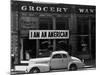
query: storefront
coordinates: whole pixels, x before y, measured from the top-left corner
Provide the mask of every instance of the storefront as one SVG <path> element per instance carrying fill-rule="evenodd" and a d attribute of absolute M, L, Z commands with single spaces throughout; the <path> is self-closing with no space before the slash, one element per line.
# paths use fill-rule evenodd
<path fill-rule="evenodd" d="M 15 54 L 15 64 L 21 64 L 21 61 L 26 61 L 30 59 L 30 58 L 34 58 L 45 57 L 49 56 L 52 51 L 60 50 L 64 50 L 77 57 L 84 58 L 94 58 L 95 60 L 95 50 L 96 52 L 95 45 L 95 6 L 78 5 L 60 4 L 45 4 L 41 3 L 23 2 L 13 1 L 12 4 L 12 33 L 11 31 L 13 45 L 12 46 L 12 54 Z M 16 41 L 14 40 L 15 38 L 12 37 L 16 36 L 16 40 Z M 40 36 L 41 34 L 42 36 Z M 43 35 L 42 34 L 43 32 Z"/>

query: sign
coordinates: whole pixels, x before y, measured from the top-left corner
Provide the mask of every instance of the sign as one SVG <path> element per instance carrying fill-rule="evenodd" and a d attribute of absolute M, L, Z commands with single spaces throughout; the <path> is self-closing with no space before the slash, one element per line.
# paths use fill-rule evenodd
<path fill-rule="evenodd" d="M 51 7 L 45 6 L 43 7 L 39 6 L 33 7 L 35 6 L 21 6 L 21 10 L 24 11 L 31 11 L 36 12 L 34 11 L 38 12 L 42 12 L 40 11 L 45 12 L 58 12 L 59 13 L 64 12 L 64 13 L 68 12 L 68 8 L 64 7 Z"/>
<path fill-rule="evenodd" d="M 95 14 L 96 10 L 95 11 L 95 6 L 76 6 L 76 13 L 79 14 Z"/>
<path fill-rule="evenodd" d="M 68 39 L 69 37 L 69 30 L 29 30 L 29 39 Z"/>
<path fill-rule="evenodd" d="M 96 12 L 96 6 L 88 5 L 79 5 L 65 4 L 56 4 L 42 3 L 35 3 L 31 2 L 19 1 L 13 1 L 12 6 L 12 8 L 10 8 L 14 11 L 27 12 L 32 12 L 47 13 L 59 13 L 64 14 L 62 13 L 67 14 L 65 13 L 69 14 L 71 13 L 84 14 L 95 14 Z"/>
<path fill-rule="evenodd" d="M 28 3 L 20 3 L 19 5 L 19 9 L 18 10 L 22 12 L 36 12 L 49 13 L 70 13 L 71 9 L 72 8 L 68 5 L 60 4 L 50 4 L 36 3 L 30 3 L 26 2 Z"/>

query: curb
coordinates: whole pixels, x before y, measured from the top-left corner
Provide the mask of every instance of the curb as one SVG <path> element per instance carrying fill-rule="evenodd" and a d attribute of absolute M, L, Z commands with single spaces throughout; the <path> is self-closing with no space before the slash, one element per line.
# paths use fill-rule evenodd
<path fill-rule="evenodd" d="M 84 66 L 84 68 L 93 68 L 95 66 L 93 65 L 88 65 Z"/>

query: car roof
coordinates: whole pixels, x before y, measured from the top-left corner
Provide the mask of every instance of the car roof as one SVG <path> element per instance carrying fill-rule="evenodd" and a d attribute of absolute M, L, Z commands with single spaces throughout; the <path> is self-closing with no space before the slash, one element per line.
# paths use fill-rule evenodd
<path fill-rule="evenodd" d="M 55 55 L 53 54 L 68 54 L 68 52 L 64 51 L 55 51 L 51 54 Z"/>

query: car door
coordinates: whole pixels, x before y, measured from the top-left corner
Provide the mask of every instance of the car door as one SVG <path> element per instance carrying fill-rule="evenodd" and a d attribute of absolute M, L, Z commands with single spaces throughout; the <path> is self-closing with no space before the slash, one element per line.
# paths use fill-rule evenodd
<path fill-rule="evenodd" d="M 68 67 L 69 59 L 70 59 L 66 54 L 62 54 L 63 58 L 62 62 L 63 64 L 63 68 L 67 68 Z"/>
<path fill-rule="evenodd" d="M 50 60 L 50 65 L 51 69 L 59 69 L 63 67 L 62 58 L 61 54 L 55 54 L 54 56 L 53 54 L 51 61 Z"/>

